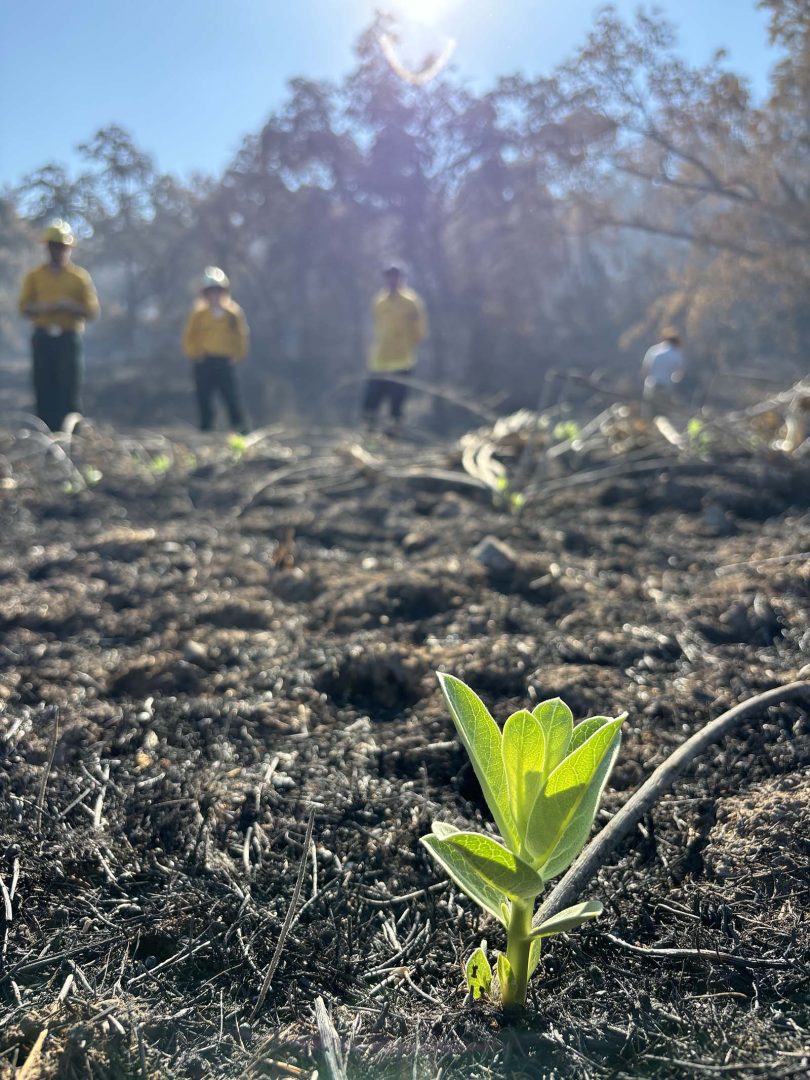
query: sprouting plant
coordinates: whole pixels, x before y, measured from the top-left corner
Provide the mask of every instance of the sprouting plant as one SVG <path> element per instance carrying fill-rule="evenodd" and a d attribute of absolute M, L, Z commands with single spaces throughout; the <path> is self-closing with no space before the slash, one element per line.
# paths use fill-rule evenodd
<path fill-rule="evenodd" d="M 481 700 L 465 683 L 451 675 L 439 673 L 439 680 L 455 723 L 503 842 L 489 835 L 459 830 L 448 824 L 434 821 L 432 832 L 421 841 L 461 890 L 507 929 L 507 953 L 497 955 L 495 970 L 501 1001 L 505 1007 L 525 1006 L 528 981 L 539 962 L 542 939 L 574 928 L 599 916 L 603 905 L 591 900 L 566 909 L 538 926 L 532 924 L 535 902 L 549 880 L 563 872 L 580 852 L 588 838 L 604 786 L 619 749 L 624 713 L 618 717 L 592 716 L 574 725 L 572 711 L 558 698 L 542 702 L 531 711 L 521 710 L 508 717 L 502 733 Z M 490 992 L 494 979 L 484 948 L 475 950 L 467 964 L 468 985 L 474 997 Z"/>
<path fill-rule="evenodd" d="M 688 421 L 686 431 L 688 440 L 691 447 L 699 453 L 704 452 L 710 448 L 713 441 L 711 433 L 707 431 L 704 422 L 698 417 L 693 417 Z"/>
<path fill-rule="evenodd" d="M 235 460 L 239 461 L 244 457 L 249 445 L 247 437 L 239 433 L 231 433 L 228 439 L 228 445 Z"/>
<path fill-rule="evenodd" d="M 165 453 L 161 453 L 154 456 L 149 459 L 149 468 L 151 473 L 156 476 L 162 476 L 168 471 L 172 463 L 171 457 Z"/>
<path fill-rule="evenodd" d="M 103 478 L 103 473 L 96 468 L 90 465 L 85 465 L 82 471 L 82 473 L 85 483 L 89 486 L 93 486 L 99 483 Z"/>
<path fill-rule="evenodd" d="M 581 433 L 580 425 L 575 420 L 565 420 L 557 423 L 553 430 L 553 435 L 555 439 L 562 441 L 572 441 L 578 438 Z"/>
<path fill-rule="evenodd" d="M 523 507 L 525 499 L 523 494 L 512 489 L 508 476 L 502 475 L 497 478 L 492 496 L 493 506 L 497 509 L 505 509 L 514 514 L 518 514 Z"/>

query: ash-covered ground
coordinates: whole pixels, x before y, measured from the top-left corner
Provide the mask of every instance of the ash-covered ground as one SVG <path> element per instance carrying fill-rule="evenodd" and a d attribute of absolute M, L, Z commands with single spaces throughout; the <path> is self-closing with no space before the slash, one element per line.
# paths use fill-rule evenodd
<path fill-rule="evenodd" d="M 578 716 L 629 711 L 626 734 L 597 828 L 687 736 L 736 702 L 801 676 L 810 658 L 810 561 L 791 557 L 810 548 L 810 471 L 727 451 L 687 467 L 560 488 L 515 514 L 462 482 L 456 446 L 367 439 L 360 454 L 349 432 L 276 430 L 248 448 L 185 433 L 116 435 L 88 425 L 60 452 L 36 434 L 3 433 L 0 499 L 0 1075 L 71 1077 L 290 1077 L 435 1078 L 784 1077 L 806 1075 L 810 1058 L 810 724 L 807 707 L 793 702 L 760 715 L 700 760 L 600 873 L 587 892 L 607 909 L 599 922 L 547 945 L 524 1021 L 507 1021 L 493 1005 L 467 1001 L 460 964 L 482 938 L 501 949 L 501 932 L 440 876 L 418 842 L 434 818 L 487 829 L 487 812 L 440 695 L 434 671 L 452 671 L 482 695 L 499 721 L 529 701 L 561 695 Z M 344 1064 L 325 1058 L 313 1007 L 321 996 L 337 1033 Z M 473 550 L 489 535 L 510 549 L 488 567 Z M 277 964 L 260 1008 L 255 1008 L 275 952 Z M 304 849 L 307 820 L 314 810 L 313 847 Z M 291 901 L 296 915 L 277 950 Z"/>

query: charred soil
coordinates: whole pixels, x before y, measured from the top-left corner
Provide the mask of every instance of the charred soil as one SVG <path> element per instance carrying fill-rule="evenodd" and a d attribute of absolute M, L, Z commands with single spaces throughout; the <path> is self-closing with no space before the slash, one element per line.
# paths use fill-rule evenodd
<path fill-rule="evenodd" d="M 587 892 L 607 908 L 598 923 L 547 945 L 523 1022 L 508 1022 L 494 1006 L 466 1000 L 460 964 L 482 938 L 501 948 L 500 931 L 438 874 L 417 841 L 435 818 L 482 830 L 488 815 L 432 673 L 450 670 L 480 693 L 500 721 L 530 700 L 562 695 L 578 716 L 629 711 L 625 740 L 605 801 L 604 821 L 687 735 L 739 700 L 801 676 L 810 643 L 810 561 L 789 557 L 810 547 L 810 471 L 774 479 L 770 463 L 723 457 L 675 480 L 664 471 L 554 490 L 516 516 L 439 475 L 459 467 L 456 447 L 373 441 L 374 469 L 343 432 L 273 432 L 247 449 L 213 438 L 116 436 L 86 426 L 63 454 L 12 435 L 6 437 L 0 541 L 0 1076 L 28 1061 L 32 1077 L 259 1077 L 442 1078 L 779 1077 L 806 1075 L 810 1052 L 810 723 L 800 703 L 772 709 L 701 759 L 601 872 Z M 328 1057 L 313 1007 L 321 996 L 343 1057 Z M 472 552 L 489 535 L 509 555 L 493 566 Z M 304 849 L 306 825 L 314 810 L 313 845 Z M 274 952 L 277 966 L 260 1001 Z"/>

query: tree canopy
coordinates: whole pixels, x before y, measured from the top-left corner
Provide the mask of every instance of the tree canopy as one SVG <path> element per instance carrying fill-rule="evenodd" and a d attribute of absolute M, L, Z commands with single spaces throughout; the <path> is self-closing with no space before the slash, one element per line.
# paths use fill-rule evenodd
<path fill-rule="evenodd" d="M 244 143 L 223 175 L 182 182 L 161 172 L 125 129 L 115 125 L 96 132 L 79 150 L 84 167 L 74 174 L 49 161 L 2 199 L 0 340 L 7 350 L 21 344 L 12 315 L 15 279 L 32 255 L 36 227 L 52 216 L 70 220 L 82 239 L 80 261 L 92 271 L 106 308 L 89 346 L 111 360 L 180 364 L 177 342 L 197 274 L 205 263 L 224 267 L 253 327 L 253 380 L 279 408 L 295 406 L 324 417 L 340 413 L 342 396 L 334 391 L 362 375 L 368 305 L 385 259 L 401 258 L 430 309 L 432 330 L 419 375 L 514 405 L 535 405 L 549 369 L 595 373 L 617 387 L 635 385 L 641 352 L 668 322 L 683 329 L 689 354 L 705 378 L 766 370 L 776 378 L 805 373 L 810 342 L 810 14 L 801 0 L 762 0 L 780 56 L 766 100 L 757 101 L 720 52 L 705 67 L 691 67 L 677 54 L 674 30 L 663 20 L 641 13 L 629 24 L 606 8 L 574 57 L 544 78 L 505 77 L 486 92 L 473 93 L 448 68 L 422 83 L 404 78 L 389 62 L 383 35 L 396 40 L 397 24 L 380 15 L 357 42 L 355 69 L 340 83 L 293 79 L 283 105 Z"/>

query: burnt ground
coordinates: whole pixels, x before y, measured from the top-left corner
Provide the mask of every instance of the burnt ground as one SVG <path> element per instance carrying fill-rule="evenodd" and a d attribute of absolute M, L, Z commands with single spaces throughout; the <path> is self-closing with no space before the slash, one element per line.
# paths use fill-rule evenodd
<path fill-rule="evenodd" d="M 550 495 L 515 518 L 480 493 L 413 476 L 390 479 L 359 464 L 346 433 L 277 431 L 249 451 L 175 431 L 173 438 L 115 436 L 87 427 L 63 458 L 32 436 L 1 435 L 0 628 L 0 921 L 0 1077 L 28 1062 L 28 1077 L 340 1077 L 341 1064 L 327 1061 L 313 1011 L 319 995 L 330 1013 L 350 1078 L 784 1077 L 806 1075 L 810 1051 L 810 720 L 800 703 L 771 709 L 701 759 L 601 872 L 587 893 L 606 904 L 601 921 L 547 945 L 524 1021 L 508 1022 L 493 1005 L 466 1001 L 460 964 L 482 937 L 502 948 L 499 931 L 439 875 L 417 842 L 434 818 L 485 829 L 482 799 L 439 694 L 433 671 L 443 668 L 469 681 L 501 720 L 528 700 L 561 695 L 577 714 L 629 712 L 625 741 L 603 806 L 602 821 L 691 733 L 734 703 L 800 676 L 810 645 L 810 562 L 770 561 L 810 548 L 810 472 L 743 455 L 720 456 L 706 468 L 603 481 Z M 459 466 L 454 446 L 395 444 L 378 437 L 368 445 L 380 462 Z M 489 571 L 470 552 L 488 533 L 510 544 L 517 559 L 507 570 Z M 255 1009 L 292 900 L 303 857 L 304 883 L 264 1001 Z M 307 821 L 314 810 L 314 856 L 303 848 Z"/>

